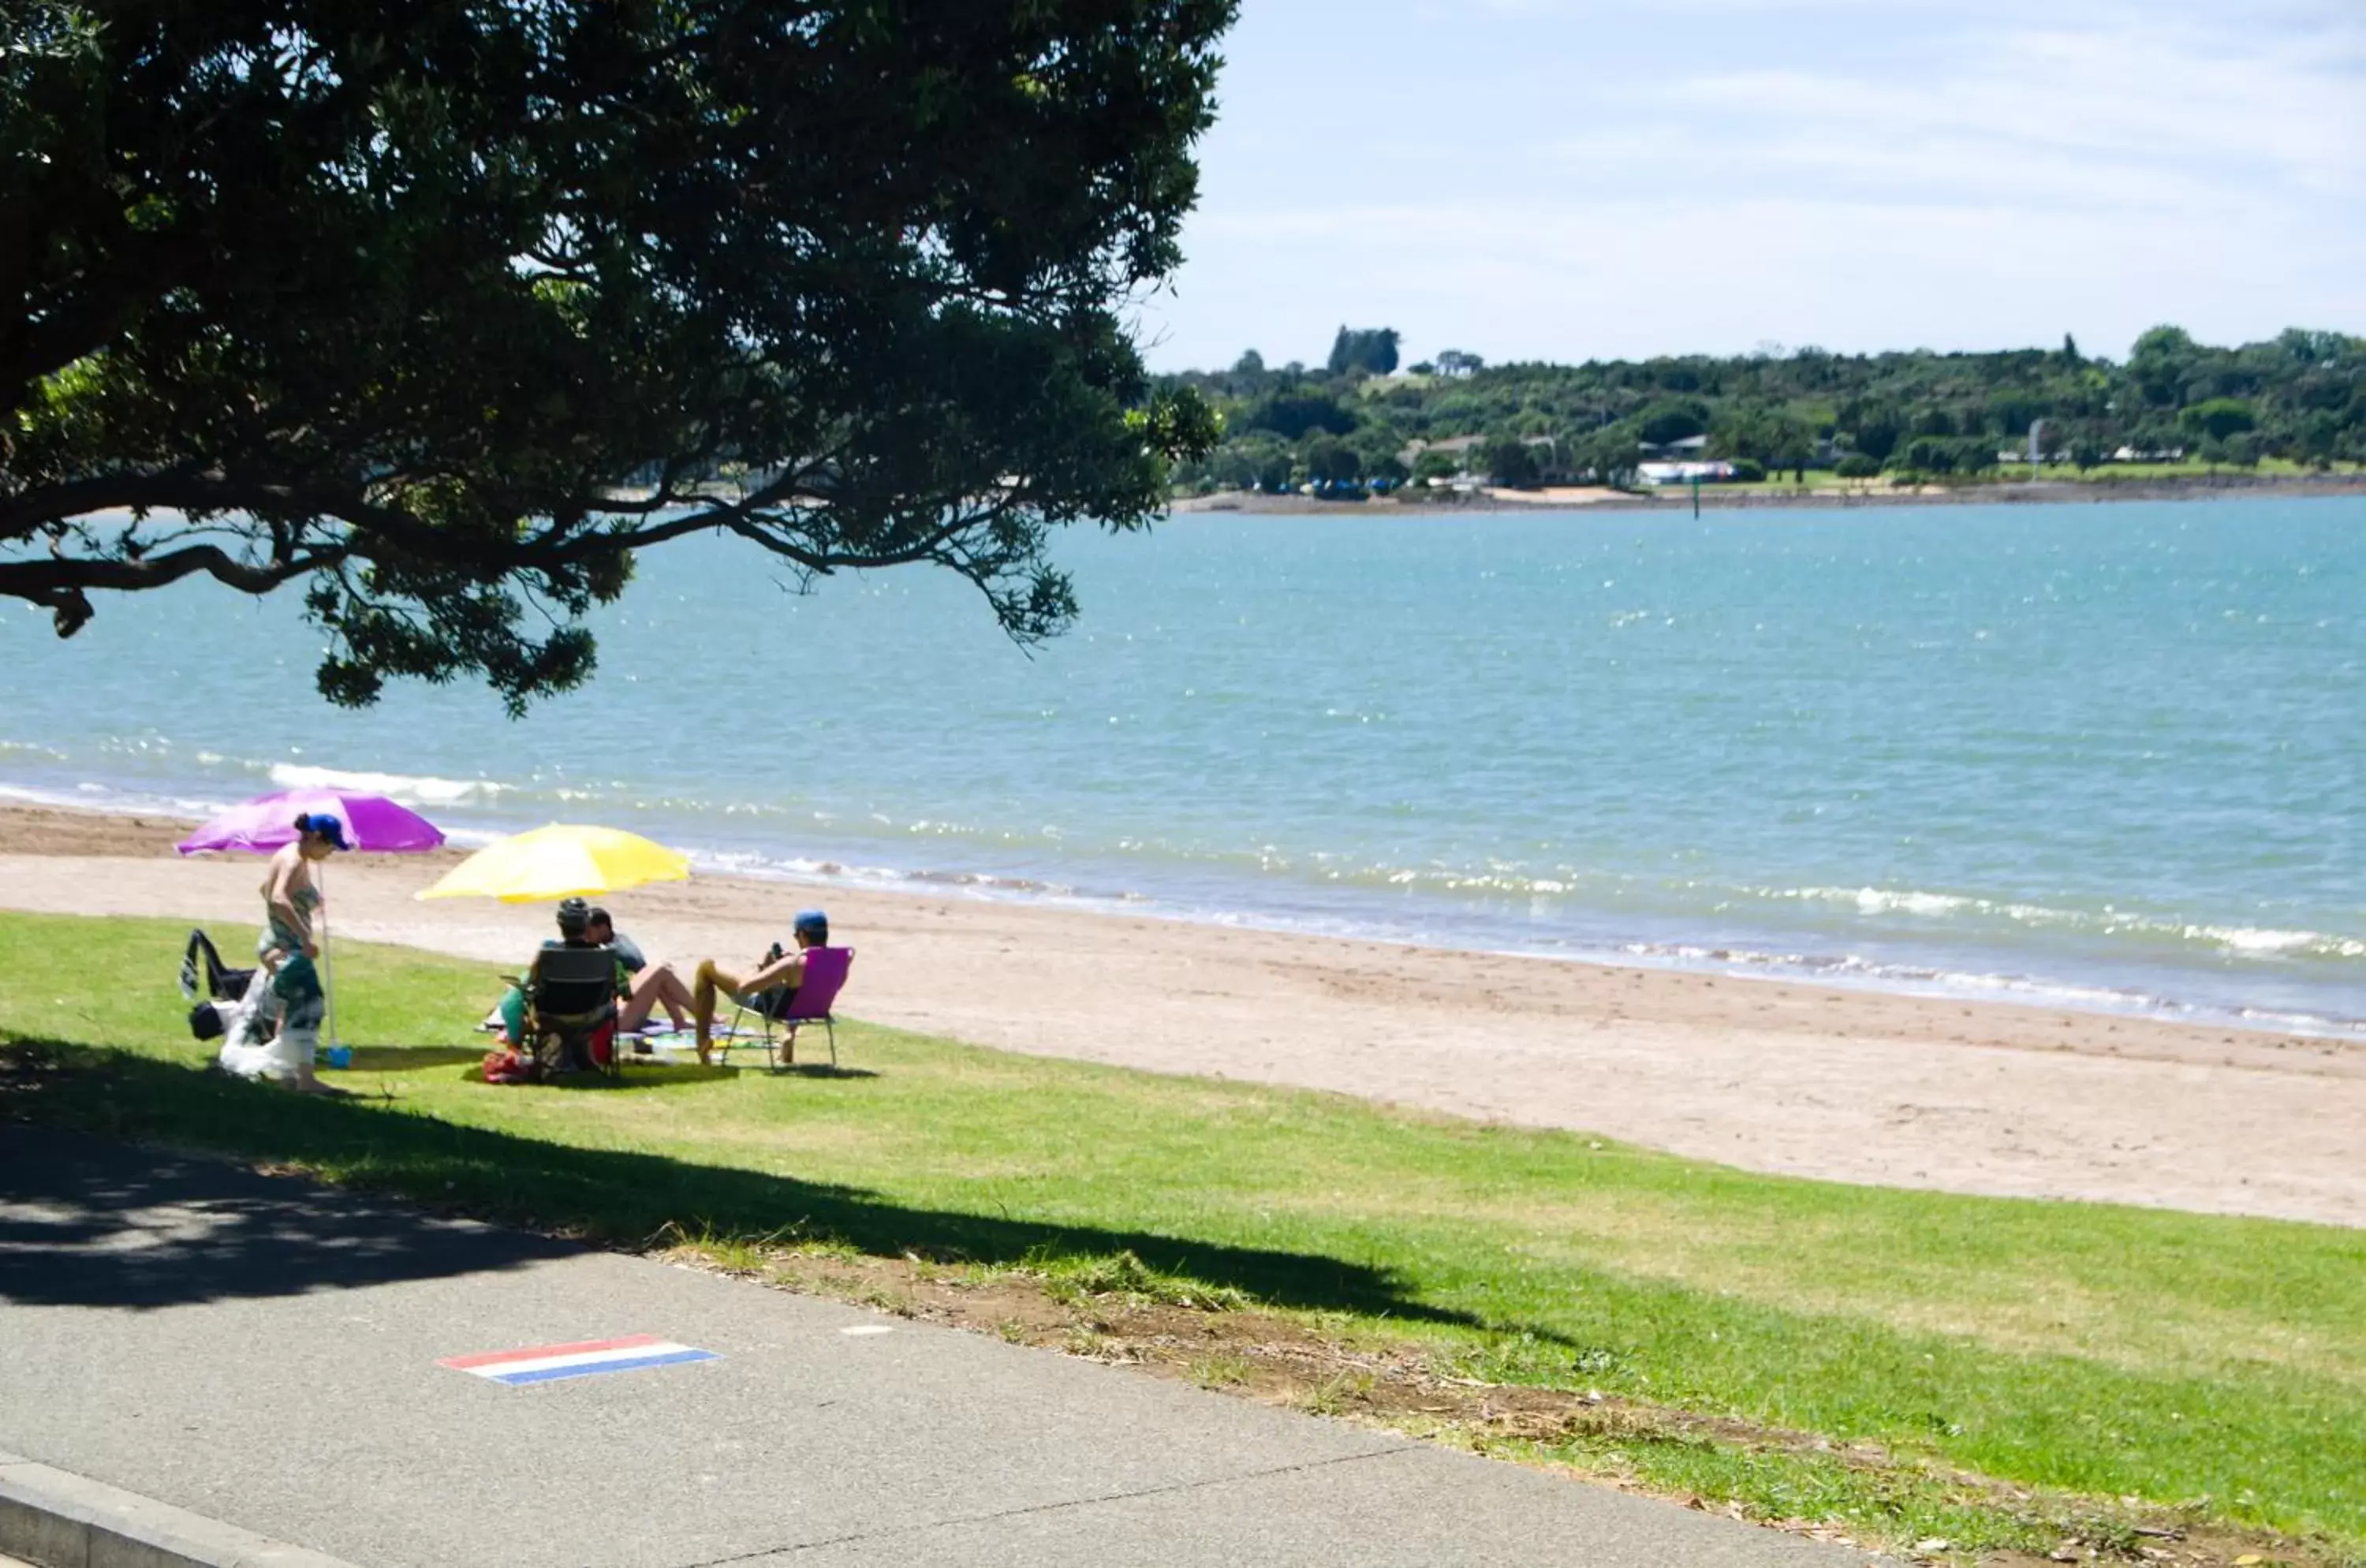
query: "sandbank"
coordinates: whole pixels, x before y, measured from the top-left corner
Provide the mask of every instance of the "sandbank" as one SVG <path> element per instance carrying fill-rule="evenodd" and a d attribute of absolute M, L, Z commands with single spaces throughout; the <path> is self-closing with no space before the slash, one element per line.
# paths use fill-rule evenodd
<path fill-rule="evenodd" d="M 706 876 L 611 897 L 619 923 L 658 959 L 746 958 L 782 936 L 795 908 L 819 901 L 859 956 L 844 1008 L 852 1016 L 1011 1051 L 1332 1090 L 1461 1117 L 1580 1130 L 1760 1171 L 1978 1194 L 2102 1201 L 2366 1226 L 2366 1044 L 2124 1018 L 1218 927 L 1016 903 Z M 176 858 L 169 848 L 186 826 L 158 818 L 105 818 L 42 807 L 0 807 L 0 907 L 59 914 L 174 916 L 212 925 L 229 952 L 253 940 L 261 861 L 246 857 Z M 334 932 L 485 960 L 489 984 L 551 931 L 548 907 L 413 899 L 457 854 L 339 857 L 327 873 Z"/>

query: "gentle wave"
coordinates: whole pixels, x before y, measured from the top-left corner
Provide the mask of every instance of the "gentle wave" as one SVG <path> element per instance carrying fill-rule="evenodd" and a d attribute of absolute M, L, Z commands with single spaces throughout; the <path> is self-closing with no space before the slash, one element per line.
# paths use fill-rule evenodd
<path fill-rule="evenodd" d="M 513 789 L 513 785 L 484 780 L 458 780 L 384 773 L 347 772 L 315 766 L 275 762 L 268 767 L 268 778 L 282 789 L 322 789 L 382 795 L 406 805 L 454 805 L 490 803 Z"/>
<path fill-rule="evenodd" d="M 2366 938 L 2337 932 L 2194 922 L 2162 914 L 2142 914 L 2124 909 L 2080 910 L 1938 891 L 1872 887 L 1724 886 L 1692 882 L 1654 885 L 1576 868 L 1556 868 L 1541 874 L 1506 868 L 1326 864 L 1307 869 L 1333 883 L 1517 899 L 1667 896 L 1730 915 L 1755 904 L 1773 908 L 1798 905 L 1832 907 L 1871 919 L 1898 917 L 1967 930 L 1996 929 L 2118 938 L 2133 942 L 2199 947 L 2225 957 L 2263 960 L 2351 960 L 2366 957 Z M 1237 854 L 1203 857 L 1214 862 L 1242 862 L 1270 872 L 1298 869 L 1286 856 Z"/>
<path fill-rule="evenodd" d="M 2310 931 L 2190 925 L 2181 928 L 2181 934 L 2191 940 L 2215 942 L 2242 954 L 2287 955 L 2343 958 L 2366 957 L 2366 942 Z"/>
<path fill-rule="evenodd" d="M 2267 958 L 2355 959 L 2366 956 L 2366 939 L 2311 931 L 2205 924 L 2111 909 L 2090 912 L 1974 897 L 1912 890 L 1820 887 L 1791 889 L 1753 887 L 1740 891 L 1774 902 L 1795 901 L 1850 905 L 1866 915 L 1898 914 L 1935 919 L 1969 916 L 1998 920 L 2017 926 L 2187 942 L 2215 948 L 2231 956 Z"/>
<path fill-rule="evenodd" d="M 121 790 L 88 781 L 67 791 L 0 784 L 0 800 L 29 806 L 53 807 L 114 816 L 142 815 L 202 821 L 233 803 L 229 800 L 166 793 Z"/>
<path fill-rule="evenodd" d="M 768 880 L 796 880 L 855 886 L 899 886 L 1055 901 L 1127 904 L 1144 902 L 1147 896 L 1133 891 L 1089 889 L 1059 880 L 971 871 L 860 864 L 827 858 L 777 857 L 739 851 L 707 851 L 687 848 L 694 869 Z"/>

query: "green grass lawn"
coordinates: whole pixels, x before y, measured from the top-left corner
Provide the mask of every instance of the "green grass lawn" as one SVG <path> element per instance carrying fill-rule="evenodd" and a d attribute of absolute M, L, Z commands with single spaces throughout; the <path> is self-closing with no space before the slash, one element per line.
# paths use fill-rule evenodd
<path fill-rule="evenodd" d="M 2047 463 L 2042 476 L 2049 482 L 2076 482 L 2095 485 L 2251 477 L 2291 478 L 2318 474 L 2314 466 L 2270 457 L 2248 468 L 2222 464 L 2214 468 L 2196 457 L 2174 462 L 2112 463 L 2083 471 L 2069 464 Z M 1843 479 L 1830 469 L 1809 469 L 1804 486 L 1794 482 L 1788 470 L 1770 474 L 1764 481 L 1704 487 L 1704 497 L 1713 493 L 1843 493 L 1867 489 L 1884 492 L 1890 488 L 1887 474 L 1870 479 Z M 2000 463 L 1998 468 L 1977 476 L 1930 475 L 1925 482 L 1971 489 L 1985 483 L 2023 483 L 2031 478 L 2026 463 Z M 2327 477 L 2358 477 L 2366 467 L 2348 463 L 2333 465 Z"/>
<path fill-rule="evenodd" d="M 0 915 L 0 1116 L 37 1117 L 305 1166 L 332 1178 L 631 1246 L 674 1228 L 729 1244 L 805 1240 L 999 1268 L 1049 1256 L 1135 1254 L 1155 1269 L 1239 1291 L 1347 1337 L 1413 1342 L 1476 1377 L 1581 1389 L 1853 1442 L 2027 1486 L 2193 1506 L 2199 1516 L 2327 1536 L 2335 1557 L 2366 1543 L 2366 1232 L 2086 1204 L 1982 1200 L 1755 1176 L 1587 1137 L 1404 1114 L 1336 1097 L 1012 1055 L 858 1024 L 839 1030 L 848 1077 L 636 1069 L 622 1086 L 491 1088 L 468 1080 L 494 968 L 392 948 L 339 948 L 342 1033 L 362 1047 L 345 1100 L 314 1100 L 206 1073 L 170 981 L 185 924 Z M 1763 1456 L 1678 1450 L 1626 1464 L 1665 1485 L 1718 1485 L 1779 1517 L 1831 1508 L 1831 1461 L 1741 1475 Z"/>
<path fill-rule="evenodd" d="M 2312 465 L 2279 457 L 2264 457 L 2249 468 L 2227 464 L 2210 465 L 2196 456 L 2174 462 L 2109 463 L 2083 472 L 2071 466 L 2048 464 L 2046 477 L 2105 484 L 2117 480 L 2149 480 L 2166 479 L 2202 479 L 2216 477 L 2240 479 L 2248 476 L 2287 478 L 2315 475 L 2321 472 Z M 2360 464 L 2335 464 L 2323 472 L 2328 477 L 2343 475 L 2354 477 L 2360 472 Z"/>

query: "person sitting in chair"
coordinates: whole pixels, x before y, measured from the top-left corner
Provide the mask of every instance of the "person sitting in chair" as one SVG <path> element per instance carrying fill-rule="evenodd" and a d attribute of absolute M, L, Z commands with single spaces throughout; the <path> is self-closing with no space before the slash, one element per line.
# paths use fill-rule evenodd
<path fill-rule="evenodd" d="M 559 902 L 556 916 L 560 938 L 544 942 L 543 949 L 586 948 L 601 946 L 590 934 L 592 910 L 584 899 L 571 897 Z M 524 1048 L 528 1001 L 525 987 L 513 986 L 504 995 L 497 1010 L 505 1037 L 514 1046 Z M 629 995 L 628 972 L 620 962 L 617 967 L 617 996 Z M 523 978 L 531 983 L 534 972 L 530 964 Z"/>
<path fill-rule="evenodd" d="M 620 1005 L 617 1026 L 620 1032 L 637 1032 L 658 1007 L 662 1006 L 676 1033 L 686 1028 L 683 1019 L 693 1001 L 691 992 L 670 964 L 651 964 L 637 943 L 615 931 L 611 915 L 603 907 L 590 907 L 585 935 L 590 943 L 608 945 L 615 954 L 620 968 L 630 977 Z M 649 1048 L 645 1041 L 636 1043 L 636 1051 L 648 1055 Z"/>
<path fill-rule="evenodd" d="M 692 991 L 696 1048 L 702 1064 L 710 1060 L 711 1038 L 718 994 L 728 995 L 735 1002 L 775 1019 L 783 1015 L 793 1002 L 803 976 L 806 949 L 828 946 L 829 931 L 826 912 L 811 908 L 796 914 L 792 930 L 796 951 L 786 953 L 776 943 L 744 980 L 718 968 L 714 960 L 703 960 L 696 969 Z"/>

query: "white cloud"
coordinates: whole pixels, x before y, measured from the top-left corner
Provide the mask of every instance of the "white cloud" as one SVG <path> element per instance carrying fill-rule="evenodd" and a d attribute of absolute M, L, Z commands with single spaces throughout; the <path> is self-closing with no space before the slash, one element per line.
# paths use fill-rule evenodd
<path fill-rule="evenodd" d="M 1797 71 L 1703 74 L 1683 81 L 1668 94 L 1671 102 L 1783 128 L 1823 128 L 1876 139 L 1891 152 L 1923 139 L 1990 145 L 2001 153 L 2052 156 L 2173 172 L 2226 170 L 2298 178 L 2329 190 L 2357 186 L 2366 145 L 2366 100 L 2358 73 L 2325 70 L 2308 52 L 2287 47 L 2236 53 L 2234 40 L 2212 35 L 2108 35 L 2055 30 L 2006 35 L 1967 66 L 1912 83 Z"/>
<path fill-rule="evenodd" d="M 1276 83 L 1300 80 L 1279 53 L 1297 35 L 1263 36 L 1241 137 L 1211 141 L 1205 210 L 1191 222 L 1175 299 L 1160 301 L 1161 364 L 1217 363 L 1254 342 L 1272 358 L 1318 355 L 1338 320 L 1396 323 L 1417 350 L 1452 344 L 1504 358 L 1739 349 L 1767 337 L 1846 348 L 2045 342 L 2068 327 L 2091 347 L 2117 353 L 2145 325 L 2177 319 L 2206 337 L 2258 336 L 2294 322 L 2366 330 L 2366 13 L 2318 5 L 2263 5 L 2229 22 L 2198 7 L 2034 5 L 1936 8 L 1697 0 L 1677 8 L 1489 0 L 1368 19 L 1394 52 L 1397 91 L 1361 124 L 1309 134 L 1290 112 L 1303 98 L 1335 118 L 1340 100 L 1304 87 L 1268 102 Z M 1331 80 L 1375 81 L 1386 73 L 1377 55 L 1335 61 Z M 1336 28 L 1310 35 L 1336 53 Z"/>

